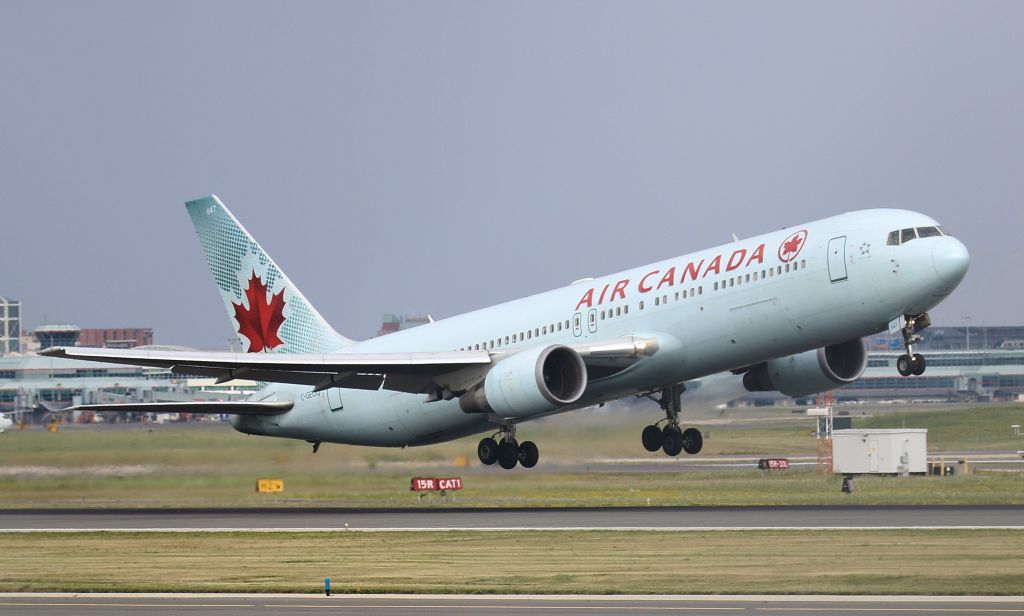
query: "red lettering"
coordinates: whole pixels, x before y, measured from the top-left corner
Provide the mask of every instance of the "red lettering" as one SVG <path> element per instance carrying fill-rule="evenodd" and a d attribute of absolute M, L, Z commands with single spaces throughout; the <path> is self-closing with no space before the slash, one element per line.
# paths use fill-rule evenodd
<path fill-rule="evenodd" d="M 681 277 L 680 284 L 684 283 L 688 274 L 690 275 L 691 280 L 696 280 L 699 272 L 704 263 L 703 258 L 695 267 L 693 262 L 688 263 L 684 269 Z"/>
<path fill-rule="evenodd" d="M 675 268 L 674 266 L 667 270 L 656 288 L 660 290 L 663 285 L 668 284 L 669 287 L 674 285 Z"/>
<path fill-rule="evenodd" d="M 625 289 L 629 283 L 629 279 L 625 279 L 617 282 L 611 294 L 610 301 L 614 301 L 617 296 L 624 300 L 625 300 Z"/>
<path fill-rule="evenodd" d="M 654 270 L 643 277 L 640 281 L 638 285 L 638 290 L 642 293 L 646 293 L 652 290 L 651 286 L 646 285 L 646 282 L 649 278 L 658 274 L 658 270 Z"/>
<path fill-rule="evenodd" d="M 603 304 L 606 292 L 607 292 L 609 286 L 607 283 L 602 290 L 602 291 L 599 297 L 598 304 Z"/>
<path fill-rule="evenodd" d="M 715 274 L 720 274 L 720 265 L 721 255 L 716 255 L 716 257 L 709 263 L 708 267 L 705 271 L 703 277 L 707 277 L 713 270 Z"/>
<path fill-rule="evenodd" d="M 746 249 L 741 248 L 732 253 L 727 264 L 726 271 L 731 271 L 737 269 L 743 262 L 743 260 L 746 255 Z"/>
<path fill-rule="evenodd" d="M 763 243 L 757 247 L 746 262 L 746 265 L 749 266 L 756 258 L 758 263 L 764 263 L 764 250 L 765 244 Z"/>
<path fill-rule="evenodd" d="M 594 289 L 590 288 L 584 295 L 578 303 L 576 307 L 577 312 L 584 305 L 588 308 L 592 307 L 593 303 L 593 293 Z"/>

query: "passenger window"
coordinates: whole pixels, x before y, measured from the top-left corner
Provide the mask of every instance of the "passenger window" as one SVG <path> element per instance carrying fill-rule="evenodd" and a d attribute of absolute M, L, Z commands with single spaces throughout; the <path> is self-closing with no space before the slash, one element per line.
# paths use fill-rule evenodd
<path fill-rule="evenodd" d="M 698 295 L 702 295 L 702 285 L 697 287 L 698 293 Z"/>
<path fill-rule="evenodd" d="M 558 322 L 558 327 L 557 329 L 558 331 L 562 331 L 562 321 Z"/>
<path fill-rule="evenodd" d="M 932 237 L 941 236 L 941 234 L 936 227 L 921 227 L 917 228 L 918 238 Z"/>
<path fill-rule="evenodd" d="M 754 272 L 753 275 L 753 280 L 756 281 L 758 280 L 758 272 Z"/>
<path fill-rule="evenodd" d="M 916 238 L 916 232 L 914 228 L 910 228 L 901 230 L 901 244 L 904 244 Z"/>
<path fill-rule="evenodd" d="M 527 333 L 527 339 L 532 339 L 532 331 L 527 330 L 529 331 L 525 332 Z"/>
<path fill-rule="evenodd" d="M 542 329 L 542 334 L 547 336 L 548 330 L 547 326 L 543 326 Z"/>
<path fill-rule="evenodd" d="M 517 335 L 515 334 L 513 334 L 511 338 L 511 342 L 514 343 L 518 342 L 517 341 Z"/>
<path fill-rule="evenodd" d="M 506 345 L 509 344 L 510 339 L 509 336 L 505 336 L 505 340 L 504 342 Z"/>
<path fill-rule="evenodd" d="M 889 233 L 887 241 L 887 245 L 899 245 L 900 241 L 900 230 L 896 230 Z"/>
<path fill-rule="evenodd" d="M 787 263 L 785 265 L 785 272 L 787 272 L 787 274 L 790 270 L 790 265 L 791 264 Z"/>
<path fill-rule="evenodd" d="M 639 303 L 638 307 L 641 311 L 642 310 L 644 309 L 644 301 L 641 300 Z"/>
<path fill-rule="evenodd" d="M 751 275 L 750 274 L 746 274 L 745 277 L 745 282 L 748 283 L 749 283 L 751 279 Z"/>
<path fill-rule="evenodd" d="M 622 309 L 621 307 L 617 307 L 616 310 L 616 316 L 620 316 L 622 313 Z"/>
<path fill-rule="evenodd" d="M 734 278 L 730 278 L 729 281 L 729 287 L 733 287 L 734 285 L 735 280 Z"/>
<path fill-rule="evenodd" d="M 682 293 L 683 300 L 687 298 L 687 292 L 685 289 Z"/>
<path fill-rule="evenodd" d="M 680 299 L 680 293 L 678 292 L 676 292 L 674 298 L 675 301 L 679 301 Z"/>
<path fill-rule="evenodd" d="M 535 328 L 534 333 L 535 337 L 539 337 L 540 335 L 540 330 L 539 328 Z"/>
<path fill-rule="evenodd" d="M 718 289 L 718 284 L 717 280 L 714 284 L 713 289 L 717 291 Z"/>
<path fill-rule="evenodd" d="M 625 305 L 623 308 L 623 312 L 624 314 L 628 314 L 628 305 Z"/>
<path fill-rule="evenodd" d="M 655 297 L 655 306 L 661 305 L 660 304 L 660 299 L 659 297 Z"/>
<path fill-rule="evenodd" d="M 605 320 L 605 310 L 602 310 L 600 314 L 600 316 L 601 320 Z"/>

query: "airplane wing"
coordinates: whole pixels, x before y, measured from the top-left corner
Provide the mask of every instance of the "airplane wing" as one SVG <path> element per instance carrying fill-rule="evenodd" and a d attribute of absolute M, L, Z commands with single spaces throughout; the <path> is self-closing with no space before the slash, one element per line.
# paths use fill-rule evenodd
<path fill-rule="evenodd" d="M 92 404 L 80 405 L 64 408 L 59 412 L 80 411 L 93 411 L 97 412 L 108 411 L 165 413 L 216 414 L 257 415 L 275 415 L 282 414 L 290 410 L 295 404 L 291 401 L 275 401 L 269 402 L 247 401 L 202 401 L 198 402 L 136 403 L 112 404 Z"/>
<path fill-rule="evenodd" d="M 371 390 L 384 389 L 409 393 L 426 393 L 439 386 L 460 392 L 469 388 L 465 384 L 483 378 L 490 366 L 509 354 L 508 352 L 468 351 L 438 352 L 298 354 L 214 352 L 139 348 L 117 349 L 74 347 L 55 347 L 41 351 L 41 355 L 88 361 L 167 368 L 176 373 L 217 378 L 221 382 L 237 379 L 308 385 L 319 391 L 334 387 Z M 569 346 L 579 353 L 588 366 L 600 371 L 619 370 L 645 356 L 653 355 L 658 347 L 656 339 L 627 336 L 610 340 Z"/>

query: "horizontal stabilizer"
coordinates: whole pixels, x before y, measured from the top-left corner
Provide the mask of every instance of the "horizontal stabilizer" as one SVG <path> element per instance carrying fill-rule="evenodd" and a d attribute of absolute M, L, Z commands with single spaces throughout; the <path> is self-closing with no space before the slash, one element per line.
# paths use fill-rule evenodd
<path fill-rule="evenodd" d="M 256 401 L 202 401 L 197 402 L 135 403 L 113 404 L 93 404 L 73 406 L 61 410 L 64 411 L 93 411 L 97 412 L 108 411 L 162 413 L 219 414 L 252 415 L 278 415 L 289 411 L 295 404 L 291 401 L 260 402 Z"/>

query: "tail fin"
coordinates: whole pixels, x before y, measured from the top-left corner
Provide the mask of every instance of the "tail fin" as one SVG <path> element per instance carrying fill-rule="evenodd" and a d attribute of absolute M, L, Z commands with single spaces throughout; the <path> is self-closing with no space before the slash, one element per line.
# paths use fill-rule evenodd
<path fill-rule="evenodd" d="M 317 353 L 333 352 L 353 342 L 333 329 L 216 196 L 213 195 L 185 203 L 188 210 L 224 303 L 243 349 L 249 352 Z"/>

